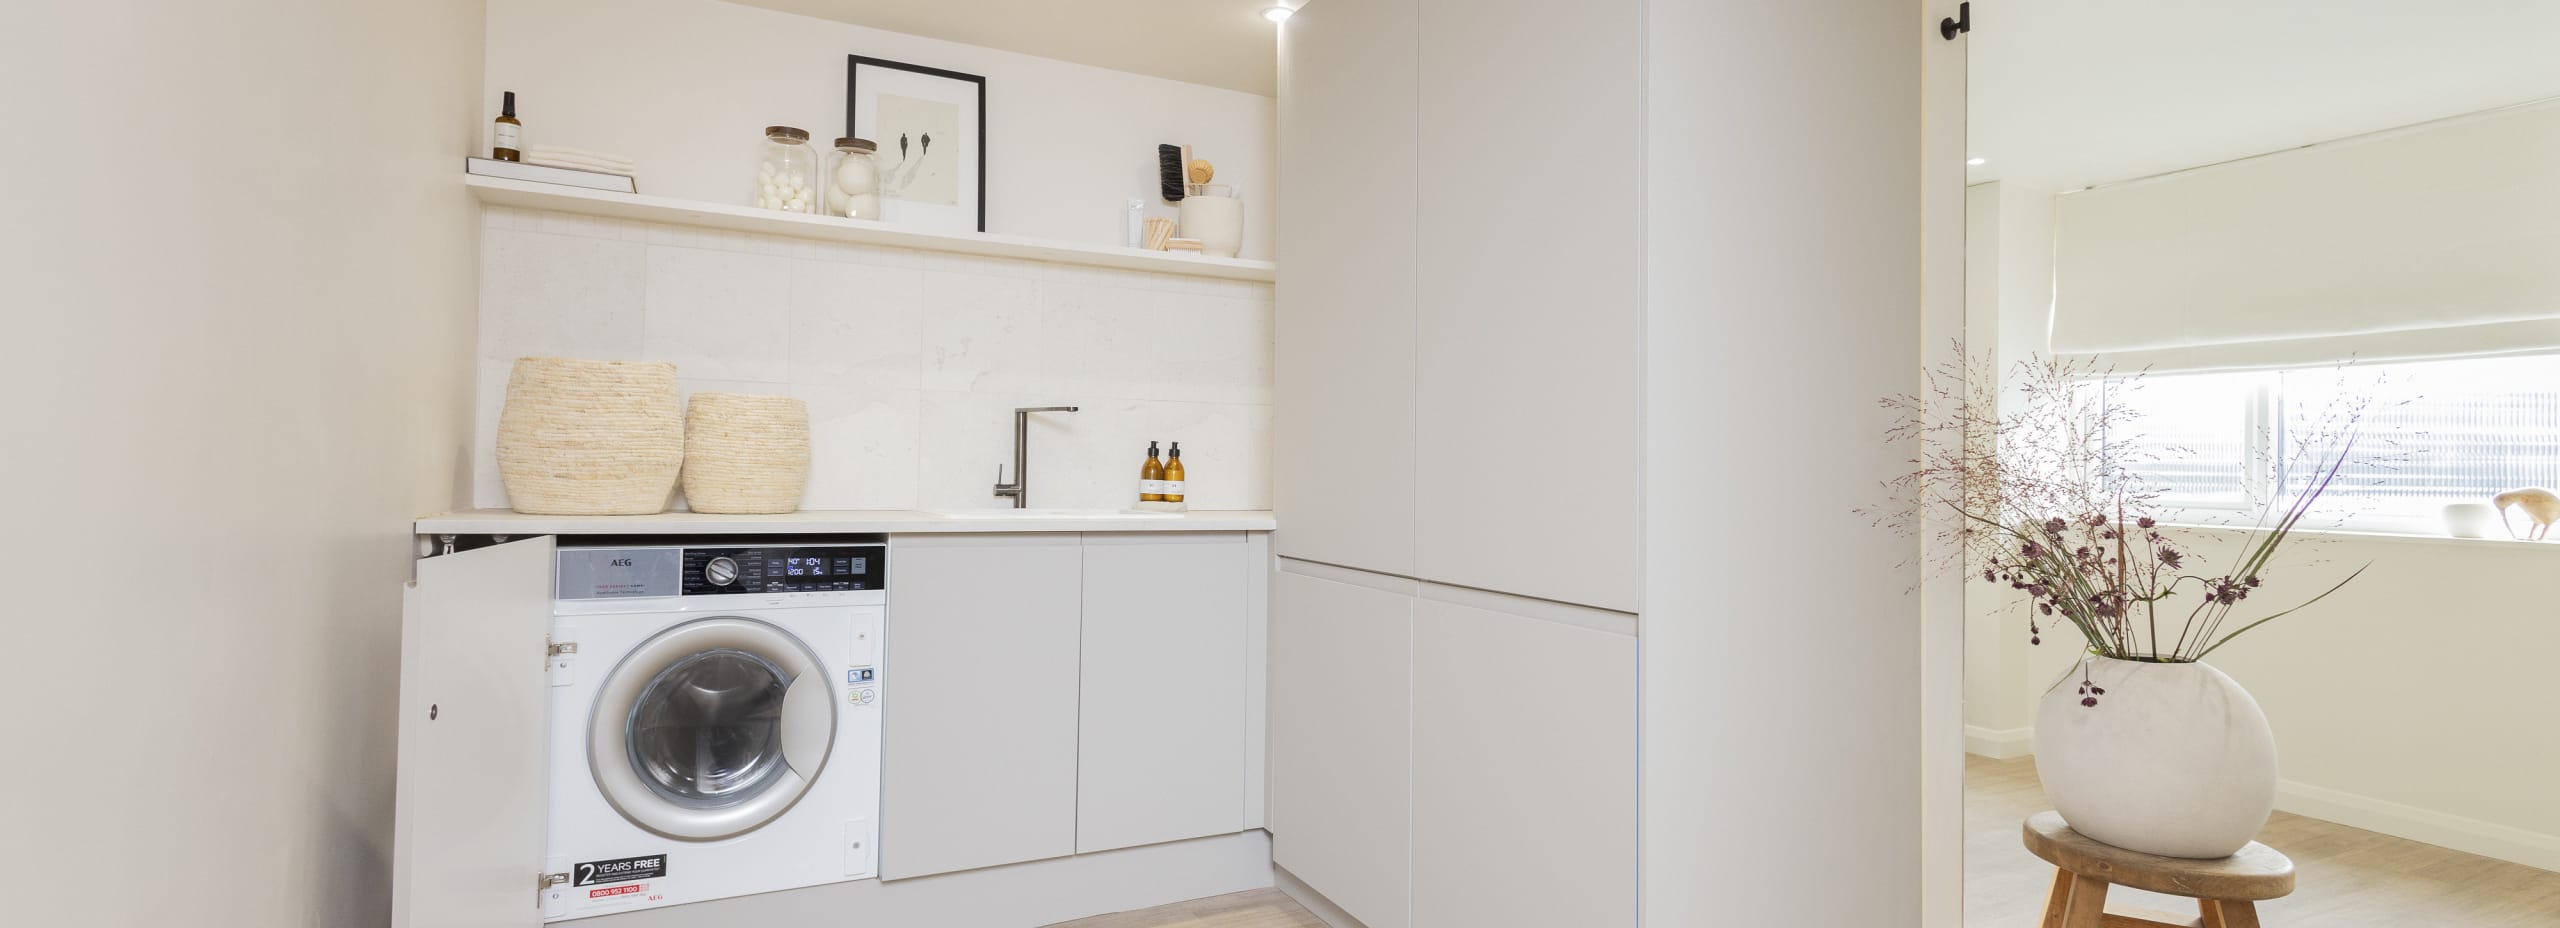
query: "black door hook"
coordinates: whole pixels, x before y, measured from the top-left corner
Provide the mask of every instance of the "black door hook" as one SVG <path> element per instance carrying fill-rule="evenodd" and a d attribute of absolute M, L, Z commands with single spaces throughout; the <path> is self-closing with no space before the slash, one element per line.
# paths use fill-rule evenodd
<path fill-rule="evenodd" d="M 1943 38 L 1952 41 L 1958 34 L 1969 33 L 1971 29 L 1970 2 L 1959 3 L 1959 13 L 1957 17 L 1942 18 L 1939 29 Z"/>

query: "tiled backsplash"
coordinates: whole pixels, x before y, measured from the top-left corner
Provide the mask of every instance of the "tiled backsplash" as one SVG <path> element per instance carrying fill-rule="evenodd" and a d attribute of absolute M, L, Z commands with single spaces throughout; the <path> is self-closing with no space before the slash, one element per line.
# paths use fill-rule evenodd
<path fill-rule="evenodd" d="M 1147 441 L 1182 442 L 1192 506 L 1204 509 L 1268 509 L 1272 325 L 1271 287 L 1261 284 L 801 240 L 491 206 L 483 230 L 476 505 L 506 506 L 494 459 L 494 435 L 511 361 L 525 355 L 672 361 L 685 390 L 791 395 L 808 402 L 814 459 L 804 509 L 981 508 L 1004 504 L 989 493 L 999 463 L 1009 466 L 1013 407 L 1076 404 L 1082 412 L 1034 415 L 1031 430 L 1031 506 L 1120 508 L 1131 502 Z"/>

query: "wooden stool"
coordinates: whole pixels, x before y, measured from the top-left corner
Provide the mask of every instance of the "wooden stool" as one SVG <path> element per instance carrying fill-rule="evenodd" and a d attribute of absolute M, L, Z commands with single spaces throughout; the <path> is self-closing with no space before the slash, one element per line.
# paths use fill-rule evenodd
<path fill-rule="evenodd" d="M 2293 863 L 2281 853 L 2254 841 L 2229 858 L 2204 860 L 2164 857 L 2122 849 L 2092 840 L 2070 829 L 2057 812 L 2047 811 L 2030 816 L 2023 825 L 2023 842 L 2033 854 L 2058 867 L 2041 928 L 2130 928 L 2134 926 L 2165 926 L 2169 928 L 2260 928 L 2253 902 L 2289 895 L 2295 884 Z M 2105 899 L 2112 884 L 2198 899 L 2200 919 L 2178 921 L 2179 916 L 2145 909 L 2108 910 Z"/>

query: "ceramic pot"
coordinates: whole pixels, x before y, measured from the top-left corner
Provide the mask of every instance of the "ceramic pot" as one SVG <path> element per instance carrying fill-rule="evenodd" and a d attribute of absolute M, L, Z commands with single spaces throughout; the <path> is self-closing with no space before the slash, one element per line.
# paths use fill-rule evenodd
<path fill-rule="evenodd" d="M 2445 505 L 2442 509 L 2448 535 L 2455 538 L 2486 539 L 2500 537 L 2498 533 L 2504 527 L 2499 510 L 2490 504 L 2477 502 L 2463 502 Z"/>
<path fill-rule="evenodd" d="M 1177 204 L 1181 236 L 1200 240 L 1204 254 L 1212 257 L 1235 258 L 1240 250 L 1244 219 L 1241 203 L 1228 185 L 1195 184 L 1189 186 L 1190 192 Z"/>
<path fill-rule="evenodd" d="M 2104 691 L 2094 706 L 2083 706 L 2083 665 L 2074 665 L 2040 700 L 2034 733 L 2037 769 L 2048 797 L 2069 826 L 2089 838 L 2131 850 L 2179 858 L 2217 858 L 2231 855 L 2252 841 L 2271 815 L 2277 782 L 2275 740 L 2263 712 L 2248 692 L 2216 668 L 2202 663 L 2157 664 L 2085 657 L 2086 679 Z"/>

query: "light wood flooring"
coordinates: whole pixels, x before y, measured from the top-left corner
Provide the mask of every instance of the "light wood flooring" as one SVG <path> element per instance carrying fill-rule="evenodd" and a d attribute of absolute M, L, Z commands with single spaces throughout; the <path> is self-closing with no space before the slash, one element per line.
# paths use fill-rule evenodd
<path fill-rule="evenodd" d="M 1262 889 L 1188 901 L 1145 909 L 1079 919 L 1050 926 L 1054 928 L 1328 928 L 1324 923 L 1276 889 Z"/>
<path fill-rule="evenodd" d="M 2258 904 L 2267 928 L 2560 928 L 2560 874 L 2278 811 L 2259 839 L 2294 860 L 2298 886 L 2291 896 Z M 1966 775 L 1966 928 L 2034 928 L 2040 916 L 2054 871 L 2023 848 L 2019 829 L 2026 816 L 2048 808 L 2031 757 L 2000 761 L 1968 756 Z M 2119 888 L 2109 900 L 2192 916 L 2192 901 Z"/>
<path fill-rule="evenodd" d="M 2267 928 L 2560 928 L 2560 874 L 2279 812 L 2260 839 L 2293 859 L 2299 872 L 2295 894 L 2259 906 Z M 2022 848 L 2019 826 L 2026 816 L 2047 808 L 2031 757 L 2002 761 L 1969 756 L 1966 774 L 1966 928 L 2034 928 L 2052 879 L 2052 869 Z M 1278 891 L 1265 889 L 1077 920 L 1051 928 L 1325 928 L 1324 924 Z M 2191 901 L 2118 888 L 2110 900 L 2187 915 L 2195 910 Z"/>

